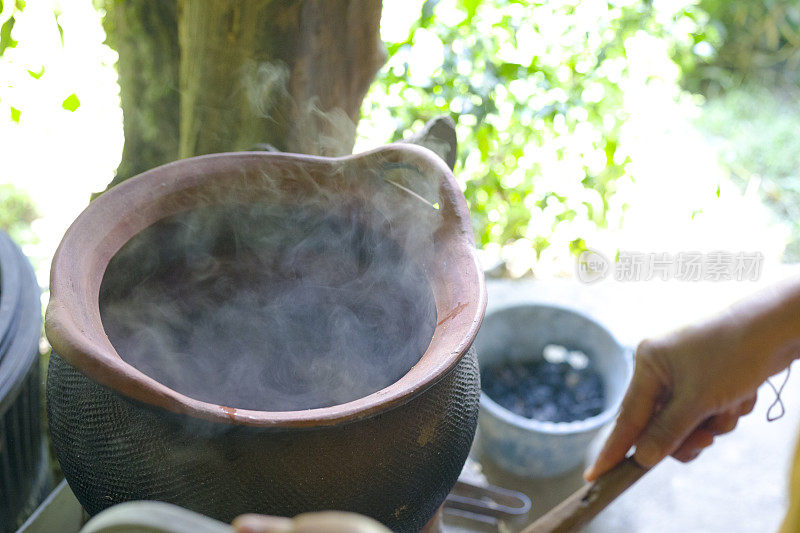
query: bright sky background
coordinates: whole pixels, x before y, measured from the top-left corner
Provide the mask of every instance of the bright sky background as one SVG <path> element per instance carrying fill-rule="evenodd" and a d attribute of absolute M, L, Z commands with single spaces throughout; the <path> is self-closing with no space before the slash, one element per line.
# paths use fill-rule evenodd
<path fill-rule="evenodd" d="M 112 178 L 120 158 L 123 141 L 119 92 L 113 66 L 117 54 L 102 43 L 105 37 L 99 16 L 89 0 L 29 0 L 12 33 L 21 44 L 0 58 L 0 78 L 8 81 L 0 86 L 0 142 L 2 161 L 1 183 L 12 183 L 29 192 L 43 217 L 33 226 L 41 242 L 24 250 L 37 264 L 41 285 L 46 286 L 49 260 L 68 225 L 85 207 L 91 192 L 102 190 Z M 595 232 L 602 251 L 612 255 L 616 248 L 634 251 L 669 252 L 697 250 L 762 251 L 769 262 L 778 260 L 787 232 L 772 222 L 767 209 L 760 204 L 755 190 L 741 194 L 718 167 L 716 155 L 689 121 L 698 111 L 698 102 L 675 93 L 673 80 L 677 73 L 659 40 L 637 35 L 629 44 L 629 58 L 634 75 L 626 88 L 625 104 L 634 116 L 625 129 L 635 153 L 637 183 L 619 183 L 618 201 L 631 204 L 621 232 Z M 401 40 L 417 16 L 422 1 L 385 0 L 382 33 L 385 40 Z M 419 38 L 410 52 L 420 84 L 439 68 L 441 43 L 433 33 Z M 361 123 L 357 151 L 386 143 L 393 128 L 378 116 Z M 504 250 L 488 250 L 490 256 L 502 255 L 513 264 L 523 265 L 532 259 L 530 243 L 523 241 Z M 546 250 L 539 273 L 546 275 L 569 271 L 568 265 L 547 256 Z M 80 99 L 81 106 L 73 112 L 62 109 L 62 101 L 73 93 Z M 541 177 L 550 187 L 558 188 L 560 167 L 553 165 L 553 171 Z M 59 10 L 64 42 L 62 47 L 53 12 Z M 442 1 L 436 15 L 447 16 L 449 1 Z M 11 107 L 20 111 L 19 124 L 11 120 Z M 43 67 L 45 72 L 38 81 L 27 72 L 40 73 Z M 654 75 L 664 83 L 644 82 Z M 391 116 L 391 109 L 386 109 L 382 118 Z M 693 218 L 685 215 L 703 209 Z M 468 159 L 467 165 L 479 164 Z"/>

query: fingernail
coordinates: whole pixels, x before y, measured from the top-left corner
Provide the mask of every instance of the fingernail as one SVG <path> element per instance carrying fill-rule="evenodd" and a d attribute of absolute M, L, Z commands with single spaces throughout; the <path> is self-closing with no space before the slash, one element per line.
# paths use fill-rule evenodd
<path fill-rule="evenodd" d="M 592 465 L 584 470 L 583 475 L 584 480 L 589 481 L 593 477 L 594 471 L 594 465 Z"/>
<path fill-rule="evenodd" d="M 637 445 L 634 457 L 636 461 L 641 466 L 647 468 L 654 466 L 660 458 L 658 449 L 652 442 L 645 442 L 640 445 Z"/>

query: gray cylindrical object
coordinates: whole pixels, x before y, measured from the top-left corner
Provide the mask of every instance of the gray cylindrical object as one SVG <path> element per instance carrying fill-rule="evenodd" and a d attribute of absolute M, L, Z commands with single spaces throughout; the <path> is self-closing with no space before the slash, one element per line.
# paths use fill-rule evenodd
<path fill-rule="evenodd" d="M 0 230 L 0 533 L 12 533 L 44 497 L 51 484 L 45 443 L 42 438 L 40 392 L 39 340 L 41 333 L 40 291 L 32 267 L 21 251 L 5 233 Z"/>

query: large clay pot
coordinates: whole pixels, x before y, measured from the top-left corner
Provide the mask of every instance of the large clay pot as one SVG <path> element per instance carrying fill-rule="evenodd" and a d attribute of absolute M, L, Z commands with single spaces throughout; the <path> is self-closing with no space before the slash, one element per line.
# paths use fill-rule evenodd
<path fill-rule="evenodd" d="M 46 331 L 53 348 L 47 383 L 48 412 L 52 439 L 64 473 L 80 502 L 92 514 L 125 500 L 150 499 L 168 501 L 225 521 L 247 511 L 289 516 L 308 511 L 334 509 L 358 512 L 376 518 L 394 530 L 419 530 L 434 514 L 454 484 L 468 454 L 476 427 L 480 387 L 476 358 L 471 346 L 483 316 L 486 298 L 482 274 L 475 261 L 469 217 L 465 201 L 449 169 L 431 152 L 417 147 L 395 145 L 364 154 L 336 159 L 272 153 L 234 153 L 197 157 L 162 166 L 122 183 L 93 202 L 68 230 L 53 261 Z M 272 411 L 247 409 L 200 400 L 172 389 L 123 360 L 105 332 L 99 303 L 106 272 L 121 247 L 162 220 L 218 203 L 302 205 L 311 198 L 319 208 L 332 213 L 378 212 L 382 222 L 378 228 L 418 265 L 425 289 L 435 307 L 429 342 L 418 362 L 396 381 L 376 392 L 336 405 L 299 410 Z"/>

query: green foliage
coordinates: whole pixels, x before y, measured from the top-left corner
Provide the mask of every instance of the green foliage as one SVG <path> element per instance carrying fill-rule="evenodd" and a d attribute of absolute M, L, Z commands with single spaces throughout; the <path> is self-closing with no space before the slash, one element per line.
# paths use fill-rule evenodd
<path fill-rule="evenodd" d="M 17 243 L 27 243 L 34 242 L 35 240 L 30 228 L 31 223 L 38 218 L 38 214 L 31 199 L 23 192 L 9 184 L 0 184 L 0 228 L 8 233 Z"/>
<path fill-rule="evenodd" d="M 694 43 L 689 33 L 702 13 L 688 4 L 674 11 L 658 11 L 650 1 L 594 2 L 559 0 L 524 2 L 512 0 L 455 0 L 451 2 L 426 1 L 404 41 L 388 43 L 389 60 L 366 101 L 363 111 L 365 121 L 389 107 L 396 125 L 391 140 L 402 138 L 436 115 L 449 114 L 457 122 L 460 146 L 456 171 L 469 202 L 478 245 L 495 249 L 523 239 L 533 247 L 537 256 L 549 246 L 563 247 L 564 253 L 578 253 L 588 245 L 584 229 L 608 226 L 609 201 L 621 176 L 630 178 L 626 169 L 629 161 L 620 133 L 628 114 L 623 103 L 623 85 L 629 74 L 626 58 L 631 37 L 645 34 L 666 41 L 672 52 L 685 55 Z M 435 57 L 441 56 L 441 66 L 421 81 L 418 75 L 419 48 Z"/>
<path fill-rule="evenodd" d="M 17 46 L 17 41 L 13 39 L 11 35 L 15 22 L 15 14 L 22 10 L 26 3 L 22 0 L 16 0 L 9 2 L 10 0 L 0 1 L 0 57 L 7 48 L 13 48 Z"/>
<path fill-rule="evenodd" d="M 73 112 L 79 108 L 81 104 L 79 99 L 76 94 L 73 93 L 66 98 L 62 103 L 62 108 L 68 111 Z"/>
<path fill-rule="evenodd" d="M 686 85 L 693 90 L 701 90 L 708 94 L 715 94 L 748 81 L 797 83 L 800 64 L 800 3 L 794 0 L 701 0 L 700 6 L 708 15 L 707 31 L 711 37 L 707 40 L 713 45 L 713 50 L 694 58 L 694 65 L 684 65 L 687 74 Z"/>
<path fill-rule="evenodd" d="M 46 67 L 42 66 L 39 71 L 28 70 L 29 75 L 33 78 L 38 80 L 39 79 L 44 75 L 45 68 Z"/>
<path fill-rule="evenodd" d="M 15 19 L 11 17 L 3 23 L 0 27 L 0 56 L 8 48 L 14 48 L 18 43 L 11 36 L 11 32 L 15 23 Z"/>
<path fill-rule="evenodd" d="M 707 103 L 698 124 L 703 131 L 715 140 L 722 163 L 730 172 L 732 177 L 744 188 L 751 187 L 758 190 L 763 201 L 790 229 L 790 238 L 785 251 L 785 259 L 794 262 L 800 261 L 800 137 L 797 133 L 800 122 L 800 91 L 796 88 L 782 88 L 748 85 L 728 91 Z"/>

